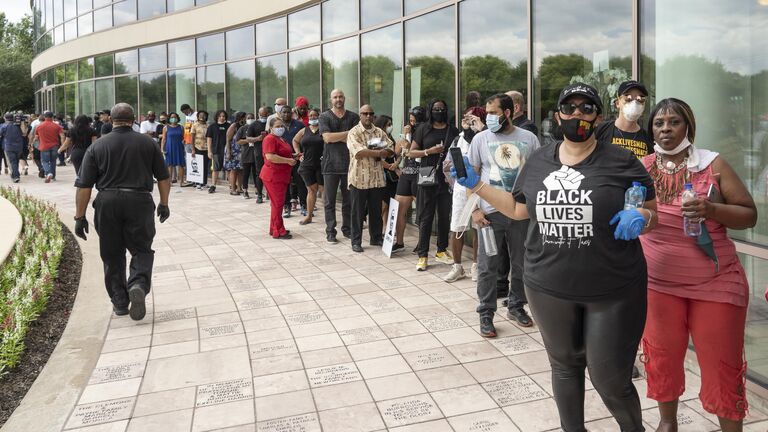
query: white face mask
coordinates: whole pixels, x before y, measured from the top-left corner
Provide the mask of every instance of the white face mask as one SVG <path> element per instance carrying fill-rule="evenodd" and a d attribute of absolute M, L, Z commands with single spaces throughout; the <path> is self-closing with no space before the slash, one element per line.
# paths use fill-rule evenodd
<path fill-rule="evenodd" d="M 658 143 L 654 142 L 654 149 L 656 153 L 667 155 L 675 155 L 692 146 L 693 144 L 689 141 L 688 136 L 688 131 L 686 128 L 686 133 L 684 138 L 678 146 L 671 150 L 666 150 L 661 147 Z"/>
<path fill-rule="evenodd" d="M 253 123 L 255 119 L 246 119 L 246 124 L 251 125 Z"/>
<path fill-rule="evenodd" d="M 281 111 L 282 111 L 283 105 L 277 105 L 277 103 L 274 107 L 275 111 L 274 112 L 278 115 L 280 115 Z"/>
<path fill-rule="evenodd" d="M 643 113 L 644 109 L 644 105 L 636 101 L 631 102 L 626 104 L 622 107 L 622 114 L 627 121 L 633 122 L 637 121 Z"/>
<path fill-rule="evenodd" d="M 411 134 L 409 133 L 405 135 L 405 140 L 410 143 L 411 141 Z"/>
<path fill-rule="evenodd" d="M 285 128 L 283 127 L 279 127 L 277 128 L 272 128 L 272 133 L 277 136 L 280 137 L 284 134 L 285 130 Z"/>

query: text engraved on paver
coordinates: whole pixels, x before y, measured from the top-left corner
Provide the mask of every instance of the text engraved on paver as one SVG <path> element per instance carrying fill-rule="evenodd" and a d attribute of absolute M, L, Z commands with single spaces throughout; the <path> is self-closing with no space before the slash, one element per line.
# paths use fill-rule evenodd
<path fill-rule="evenodd" d="M 519 335 L 492 340 L 491 343 L 497 347 L 500 351 L 506 355 L 512 355 L 542 350 L 545 348 L 526 335 Z"/>
<path fill-rule="evenodd" d="M 313 432 L 321 430 L 318 425 L 316 414 L 304 414 L 297 416 L 289 417 L 269 420 L 258 423 L 258 432 Z"/>
<path fill-rule="evenodd" d="M 313 387 L 319 387 L 329 385 L 358 381 L 362 379 L 360 374 L 356 367 L 352 364 L 341 364 L 337 365 L 327 366 L 308 370 L 307 372 L 309 376 L 310 382 Z"/>
<path fill-rule="evenodd" d="M 548 394 L 541 389 L 533 380 L 526 376 L 522 376 L 483 384 L 483 386 L 488 392 L 497 402 L 501 406 L 508 406 L 518 403 L 547 398 Z"/>
<path fill-rule="evenodd" d="M 382 413 L 388 425 L 393 426 L 415 423 L 441 416 L 435 405 L 429 400 L 416 398 L 394 401 L 384 407 Z"/>
<path fill-rule="evenodd" d="M 426 328 L 432 332 L 443 331 L 465 327 L 468 325 L 463 321 L 455 316 L 438 316 L 433 318 L 423 319 L 421 321 Z"/>
<path fill-rule="evenodd" d="M 310 312 L 305 312 L 288 315 L 285 316 L 286 321 L 290 324 L 308 324 L 317 322 L 321 321 L 325 319 L 325 314 L 321 311 L 308 311 Z"/>
<path fill-rule="evenodd" d="M 229 335 L 239 333 L 241 326 L 239 323 L 228 323 L 230 324 L 225 324 L 201 328 L 202 333 L 203 331 L 204 336 L 211 337 Z"/>
<path fill-rule="evenodd" d="M 371 342 L 385 339 L 386 337 L 378 327 L 365 327 L 361 328 L 356 328 L 340 331 L 339 335 L 346 344 L 350 345 Z"/>
<path fill-rule="evenodd" d="M 499 422 L 492 420 L 476 420 L 471 423 L 467 431 L 474 432 L 501 432 L 501 425 Z"/>
<path fill-rule="evenodd" d="M 156 312 L 154 321 L 155 323 L 175 320 L 186 319 L 195 317 L 195 308 L 186 308 L 184 309 L 178 309 L 162 311 Z"/>
<path fill-rule="evenodd" d="M 94 370 L 90 379 L 89 384 L 96 384 L 141 377 L 144 370 L 144 363 L 140 362 L 133 362 L 123 364 L 99 367 Z"/>
<path fill-rule="evenodd" d="M 251 345 L 250 350 L 252 359 L 262 358 L 287 354 L 289 353 L 298 352 L 295 343 L 291 340 L 285 340 L 283 341 L 278 341 L 255 344 Z"/>
<path fill-rule="evenodd" d="M 249 379 L 243 378 L 241 379 L 233 380 L 209 384 L 198 387 L 197 393 L 196 406 L 199 407 L 249 399 L 253 398 L 253 388 Z"/>
<path fill-rule="evenodd" d="M 271 298 L 267 297 L 263 298 L 258 298 L 256 299 L 243 301 L 238 303 L 239 309 L 244 310 L 256 309 L 275 305 Z"/>
<path fill-rule="evenodd" d="M 125 419 L 129 417 L 134 403 L 134 398 L 124 398 L 78 406 L 74 411 L 67 426 L 70 428 L 100 424 Z"/>

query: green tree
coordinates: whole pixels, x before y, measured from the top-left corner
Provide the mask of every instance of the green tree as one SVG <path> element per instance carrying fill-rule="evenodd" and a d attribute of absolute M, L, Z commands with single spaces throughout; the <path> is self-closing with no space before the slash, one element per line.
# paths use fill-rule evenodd
<path fill-rule="evenodd" d="M 406 81 L 406 103 L 410 105 L 411 97 L 411 93 L 414 89 L 411 88 L 411 77 L 412 71 L 416 68 L 421 68 L 421 73 L 419 104 L 425 107 L 431 99 L 436 98 L 445 100 L 449 104 L 450 117 L 456 108 L 454 104 L 454 64 L 447 59 L 441 56 L 420 56 L 408 58 Z"/>
<path fill-rule="evenodd" d="M 511 90 L 524 90 L 527 86 L 527 61 L 523 60 L 516 67 L 505 60 L 493 55 L 467 57 L 461 61 L 460 78 L 461 84 L 460 95 L 464 96 L 471 91 L 477 91 L 481 93 L 482 100 L 497 93 L 501 93 Z"/>
<path fill-rule="evenodd" d="M 0 12 L 0 96 L 0 113 L 12 110 L 23 110 L 28 112 L 34 110 L 34 89 L 30 71 L 31 62 L 34 54 L 33 45 L 34 41 L 32 19 L 27 15 L 17 23 L 9 23 L 4 12 Z"/>

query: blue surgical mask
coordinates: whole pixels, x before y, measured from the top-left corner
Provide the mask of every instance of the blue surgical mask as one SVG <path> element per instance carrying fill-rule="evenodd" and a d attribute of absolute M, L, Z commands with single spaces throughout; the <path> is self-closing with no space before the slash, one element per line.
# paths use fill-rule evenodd
<path fill-rule="evenodd" d="M 266 123 L 267 122 L 267 118 L 265 117 L 261 117 L 257 120 L 262 123 Z"/>
<path fill-rule="evenodd" d="M 309 119 L 309 125 L 318 125 L 319 123 L 319 119 Z"/>
<path fill-rule="evenodd" d="M 486 119 L 486 125 L 490 131 L 495 133 L 501 130 L 503 124 L 506 118 L 500 121 L 500 117 L 496 115 L 492 114 L 487 114 Z"/>
<path fill-rule="evenodd" d="M 284 127 L 281 127 L 277 128 L 273 128 L 272 131 L 274 135 L 279 136 L 279 137 L 283 135 L 285 131 L 285 129 Z"/>

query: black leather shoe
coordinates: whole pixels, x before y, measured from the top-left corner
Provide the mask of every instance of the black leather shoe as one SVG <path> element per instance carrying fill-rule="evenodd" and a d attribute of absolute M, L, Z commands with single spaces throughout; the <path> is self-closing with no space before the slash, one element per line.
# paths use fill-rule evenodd
<path fill-rule="evenodd" d="M 128 315 L 129 314 L 129 310 L 127 306 L 117 307 L 119 306 L 113 305 L 113 311 L 115 315 L 120 316 Z"/>
<path fill-rule="evenodd" d="M 338 243 L 338 241 L 335 234 L 328 234 L 327 237 L 327 242 L 333 244 Z"/>
<path fill-rule="evenodd" d="M 360 245 L 352 245 L 352 251 L 359 253 L 360 253 L 364 251 L 363 247 Z"/>
<path fill-rule="evenodd" d="M 143 288 L 137 285 L 133 285 L 128 291 L 128 294 L 130 302 L 130 306 L 129 310 L 130 316 L 133 320 L 141 320 L 146 316 L 145 298 L 146 294 Z"/>
<path fill-rule="evenodd" d="M 493 338 L 497 336 L 496 330 L 493 321 L 493 317 L 480 317 L 480 330 L 481 336 L 488 338 Z"/>
<path fill-rule="evenodd" d="M 377 241 L 373 241 L 369 244 L 372 246 L 376 246 L 380 247 L 383 246 L 383 241 L 379 240 Z M 394 251 L 394 246 L 393 249 Z"/>
<path fill-rule="evenodd" d="M 518 308 L 516 309 L 512 309 L 508 310 L 507 314 L 507 318 L 516 322 L 523 327 L 531 327 L 533 324 L 532 320 L 525 310 L 522 308 Z"/>
<path fill-rule="evenodd" d="M 276 237 L 276 239 L 286 240 L 292 238 L 292 234 L 289 233 L 291 232 L 286 232 L 286 233 L 280 236 Z"/>
<path fill-rule="evenodd" d="M 345 238 L 351 238 L 351 233 L 347 232 L 344 232 L 342 233 Z"/>

